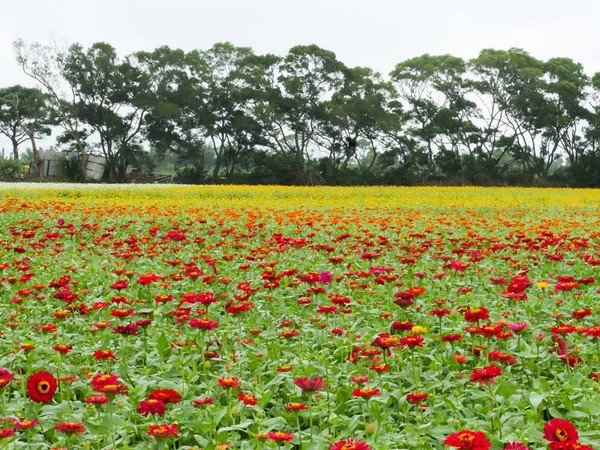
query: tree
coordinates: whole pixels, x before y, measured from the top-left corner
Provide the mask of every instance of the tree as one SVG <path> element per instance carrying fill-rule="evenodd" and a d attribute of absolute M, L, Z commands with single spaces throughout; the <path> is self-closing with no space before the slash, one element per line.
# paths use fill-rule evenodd
<path fill-rule="evenodd" d="M 97 146 L 105 158 L 108 171 L 108 179 L 112 181 L 124 181 L 128 167 L 137 163 L 141 153 L 141 131 L 145 115 L 150 107 L 150 91 L 149 75 L 136 65 L 134 57 L 126 57 L 121 61 L 113 47 L 105 43 L 95 43 L 87 51 L 79 44 L 72 45 L 64 56 L 61 74 L 74 93 L 75 113 L 78 120 L 88 125 L 93 132 L 92 137 L 97 140 Z"/>
<path fill-rule="evenodd" d="M 490 169 L 496 169 L 506 156 L 510 157 L 509 165 L 515 164 L 520 171 L 520 176 L 527 177 L 522 181 L 531 181 L 531 177 L 542 174 L 547 171 L 552 162 L 552 155 L 545 161 L 541 143 L 542 126 L 537 117 L 543 114 L 546 104 L 544 97 L 543 62 L 531 56 L 523 50 L 514 48 L 507 51 L 490 49 L 483 49 L 477 57 L 469 62 L 475 79 L 474 85 L 481 105 L 480 133 L 477 142 L 477 154 Z"/>
<path fill-rule="evenodd" d="M 205 131 L 204 124 L 207 120 L 206 99 L 208 68 L 201 52 L 195 51 L 187 53 L 181 50 L 162 47 L 152 52 L 139 52 L 136 57 L 150 75 L 150 89 L 152 99 L 146 119 L 145 134 L 158 153 L 163 154 L 170 152 L 178 156 L 179 162 L 186 174 L 186 178 L 191 182 L 200 182 L 204 181 L 205 139 Z"/>
<path fill-rule="evenodd" d="M 37 89 L 17 85 L 0 90 L 0 132 L 9 138 L 13 146 L 13 156 L 15 160 L 19 158 L 18 146 L 26 141 L 30 142 L 33 158 L 33 167 L 35 175 L 40 176 L 42 167 L 41 163 L 42 159 L 37 146 L 37 139 L 51 134 L 50 126 L 54 123 L 48 103 L 48 96 Z"/>
<path fill-rule="evenodd" d="M 22 39 L 13 42 L 17 62 L 25 73 L 40 85 L 42 90 L 48 97 L 48 103 L 51 108 L 55 123 L 63 129 L 63 135 L 58 137 L 59 142 L 68 144 L 78 153 L 83 154 L 86 147 L 86 139 L 90 132 L 81 122 L 76 112 L 76 106 L 72 90 L 64 90 L 64 83 L 61 83 L 65 52 L 59 51 L 56 47 L 46 46 L 36 42 L 28 46 Z"/>
<path fill-rule="evenodd" d="M 469 118 L 476 105 L 466 97 L 470 85 L 465 77 L 466 65 L 462 59 L 449 55 L 433 56 L 426 54 L 398 64 L 390 74 L 404 103 L 409 126 L 408 131 L 409 135 L 422 144 L 424 152 L 418 151 L 426 156 L 426 170 L 423 174 L 422 182 L 436 176 L 435 155 L 441 151 L 452 151 L 458 157 L 463 150 L 470 150 L 471 134 L 475 129 Z"/>
<path fill-rule="evenodd" d="M 224 168 L 227 180 L 232 180 L 237 166 L 241 158 L 248 155 L 255 146 L 266 143 L 262 136 L 262 130 L 253 113 L 254 95 L 257 91 L 254 87 L 255 82 L 254 78 L 256 58 L 252 50 L 246 47 L 236 47 L 227 42 L 216 44 L 202 55 L 208 66 L 208 83 L 206 91 L 206 121 L 204 125 L 206 136 L 214 152 L 215 158 L 212 174 L 212 180 L 218 180 L 222 168 Z"/>
<path fill-rule="evenodd" d="M 544 129 L 543 136 L 544 154 L 551 164 L 560 151 L 566 154 L 569 164 L 577 164 L 579 158 L 584 152 L 586 145 L 582 131 L 584 124 L 590 119 L 591 115 L 585 104 L 587 100 L 587 90 L 590 84 L 589 77 L 584 73 L 583 66 L 568 58 L 553 58 L 544 63 L 544 73 L 546 77 L 545 95 L 546 107 L 543 113 L 538 118 L 540 126 Z"/>
<path fill-rule="evenodd" d="M 319 125 L 323 123 L 326 113 L 326 104 L 343 85 L 346 67 L 337 59 L 334 53 L 323 49 L 315 45 L 292 47 L 284 59 L 272 61 L 270 67 L 263 71 L 263 93 L 258 99 L 255 110 L 258 120 L 264 131 L 265 140 L 268 146 L 295 167 L 300 166 L 300 170 L 295 170 L 296 178 L 295 183 L 304 184 L 317 182 L 316 169 L 313 163 L 314 155 L 318 148 Z"/>
<path fill-rule="evenodd" d="M 386 134 L 395 127 L 397 120 L 397 113 L 391 109 L 391 104 L 394 100 L 396 93 L 391 83 L 382 80 L 381 76 L 368 68 L 360 67 L 355 67 L 344 72 L 345 78 L 343 87 L 332 94 L 331 100 L 325 104 L 326 110 L 319 128 L 321 132 L 317 137 L 321 146 L 329 151 L 328 157 L 324 159 L 324 170 L 329 173 L 339 172 L 342 178 L 352 160 L 364 174 L 371 172 Z"/>

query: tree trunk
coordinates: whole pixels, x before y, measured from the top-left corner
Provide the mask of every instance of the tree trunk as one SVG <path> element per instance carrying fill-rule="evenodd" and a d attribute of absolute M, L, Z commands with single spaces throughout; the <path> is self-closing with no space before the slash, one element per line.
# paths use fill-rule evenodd
<path fill-rule="evenodd" d="M 33 156 L 34 175 L 37 177 L 44 177 L 43 168 L 43 161 L 38 150 L 35 138 L 32 133 L 29 136 L 31 144 Z"/>

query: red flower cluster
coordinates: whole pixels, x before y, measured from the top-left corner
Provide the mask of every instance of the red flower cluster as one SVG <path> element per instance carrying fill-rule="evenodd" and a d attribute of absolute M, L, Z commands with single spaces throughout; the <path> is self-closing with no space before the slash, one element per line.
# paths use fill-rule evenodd
<path fill-rule="evenodd" d="M 550 450 L 594 450 L 590 447 L 579 443 L 579 435 L 574 425 L 567 420 L 563 419 L 554 418 L 544 425 L 544 438 L 550 442 L 549 447 Z"/>
<path fill-rule="evenodd" d="M 118 376 L 114 374 L 101 374 L 99 373 L 92 378 L 91 383 L 94 392 L 99 392 L 105 394 L 111 395 L 118 394 L 127 394 L 127 386 L 121 382 Z"/>

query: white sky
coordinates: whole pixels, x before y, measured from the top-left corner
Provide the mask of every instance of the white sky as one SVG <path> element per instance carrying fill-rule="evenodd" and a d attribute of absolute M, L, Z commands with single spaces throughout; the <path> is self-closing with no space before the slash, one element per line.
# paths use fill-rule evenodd
<path fill-rule="evenodd" d="M 0 88 L 16 84 L 34 86 L 16 64 L 11 43 L 20 37 L 27 42 L 56 43 L 63 48 L 77 42 L 85 46 L 101 41 L 112 44 L 121 55 L 140 50 L 150 50 L 163 45 L 186 50 L 210 48 L 216 42 L 229 41 L 238 46 L 250 46 L 258 53 L 273 53 L 284 56 L 290 47 L 301 44 L 316 44 L 335 53 L 339 60 L 350 66 L 368 66 L 386 75 L 398 62 L 427 53 L 435 55 L 449 54 L 467 59 L 475 57 L 482 48 L 506 49 L 519 46 L 542 61 L 554 57 L 569 57 L 582 64 L 589 75 L 600 71 L 600 0 L 424 0 L 416 1 L 392 0 L 95 0 L 2 0 L 0 7 Z M 7 147 L 1 138 L 0 147 Z"/>

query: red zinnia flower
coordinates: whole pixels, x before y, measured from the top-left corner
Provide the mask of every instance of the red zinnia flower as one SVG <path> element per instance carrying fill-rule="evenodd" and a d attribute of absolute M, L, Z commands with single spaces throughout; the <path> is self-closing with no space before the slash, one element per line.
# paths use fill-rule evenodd
<path fill-rule="evenodd" d="M 485 320 L 489 319 L 489 311 L 483 307 L 472 309 L 464 312 L 464 317 L 465 321 L 472 323 L 477 322 L 481 320 Z"/>
<path fill-rule="evenodd" d="M 137 412 L 146 416 L 153 414 L 162 415 L 164 414 L 166 409 L 163 401 L 156 399 L 147 399 L 149 400 L 144 400 L 140 402 L 138 407 Z"/>
<path fill-rule="evenodd" d="M 298 402 L 293 402 L 288 404 L 288 405 L 285 409 L 286 412 L 293 412 L 307 409 L 308 405 L 304 403 Z"/>
<path fill-rule="evenodd" d="M 12 428 L 4 428 L 0 429 L 0 439 L 9 438 L 15 436 L 15 434 L 16 434 Z"/>
<path fill-rule="evenodd" d="M 298 378 L 294 381 L 297 386 L 304 392 L 313 392 L 321 390 L 325 388 L 325 386 L 323 378 L 318 377 L 316 378 Z"/>
<path fill-rule="evenodd" d="M 4 368 L 0 368 L 0 388 L 4 387 L 13 379 L 15 375 L 10 371 L 9 370 Z"/>
<path fill-rule="evenodd" d="M 214 404 L 214 399 L 211 397 L 201 397 L 203 398 L 199 398 L 192 401 L 192 406 L 196 407 Z"/>
<path fill-rule="evenodd" d="M 336 442 L 330 445 L 329 450 L 373 450 L 365 441 L 361 441 L 356 439 L 345 439 Z"/>
<path fill-rule="evenodd" d="M 221 387 L 226 388 L 231 388 L 236 389 L 240 387 L 240 382 L 238 377 L 223 377 L 218 379 L 218 382 Z"/>
<path fill-rule="evenodd" d="M 56 351 L 62 354 L 65 354 L 71 351 L 72 350 L 72 346 L 65 344 L 58 344 L 53 347 L 53 349 Z"/>
<path fill-rule="evenodd" d="M 110 350 L 96 350 L 93 355 L 94 359 L 98 360 L 107 359 L 116 359 L 116 357 L 114 353 Z"/>
<path fill-rule="evenodd" d="M 495 377 L 502 375 L 502 370 L 500 366 L 490 365 L 483 368 L 478 369 L 474 369 L 470 378 L 470 382 L 478 382 L 482 385 L 487 384 L 495 384 Z"/>
<path fill-rule="evenodd" d="M 422 392 L 416 391 L 411 393 L 410 393 L 406 395 L 407 400 L 415 404 L 419 403 L 419 402 L 427 400 L 428 396 L 428 394 Z"/>
<path fill-rule="evenodd" d="M 251 406 L 255 406 L 257 403 L 257 397 L 250 393 L 241 393 L 237 396 L 239 400 L 246 405 Z"/>
<path fill-rule="evenodd" d="M 357 397 L 370 397 L 374 396 L 379 395 L 381 394 L 381 390 L 377 388 L 357 388 L 353 390 L 353 395 Z"/>
<path fill-rule="evenodd" d="M 399 339 L 395 336 L 391 336 L 387 333 L 380 333 L 377 337 L 372 343 L 371 345 L 384 349 L 389 349 L 397 344 Z"/>
<path fill-rule="evenodd" d="M 122 383 L 119 379 L 117 375 L 113 374 L 96 374 L 90 382 L 94 391 L 106 394 L 127 394 L 127 389 L 126 385 Z"/>
<path fill-rule="evenodd" d="M 147 434 L 154 437 L 159 438 L 165 438 L 169 436 L 178 437 L 178 433 L 179 431 L 177 423 L 171 425 L 165 424 L 156 424 L 148 426 Z"/>
<path fill-rule="evenodd" d="M 215 329 L 219 327 L 219 323 L 215 321 L 204 318 L 193 318 L 188 321 L 188 322 L 191 327 L 206 330 L 210 330 Z"/>
<path fill-rule="evenodd" d="M 78 422 L 60 422 L 53 428 L 58 432 L 68 434 L 83 435 L 86 431 L 86 429 L 82 423 Z"/>
<path fill-rule="evenodd" d="M 90 396 L 85 399 L 85 403 L 90 404 L 105 404 L 109 402 L 109 399 L 104 395 L 100 394 L 96 394 Z"/>
<path fill-rule="evenodd" d="M 552 418 L 544 427 L 544 438 L 551 442 L 558 442 L 562 443 L 567 442 L 575 442 L 580 438 L 573 424 L 564 419 Z"/>
<path fill-rule="evenodd" d="M 288 432 L 274 431 L 269 431 L 271 432 L 257 434 L 256 437 L 258 440 L 262 440 L 267 439 L 280 442 L 288 442 L 293 440 L 293 434 Z"/>
<path fill-rule="evenodd" d="M 401 345 L 404 345 L 410 347 L 423 347 L 424 339 L 417 334 L 415 333 L 414 335 L 402 337 L 399 341 Z"/>
<path fill-rule="evenodd" d="M 38 423 L 37 419 L 21 419 L 23 420 L 18 420 L 14 425 L 15 430 L 16 429 L 23 429 L 21 430 L 29 429 L 33 427 Z"/>
<path fill-rule="evenodd" d="M 443 443 L 446 445 L 455 447 L 459 450 L 488 450 L 491 446 L 491 442 L 487 441 L 484 432 L 477 432 L 469 430 L 462 430 L 448 436 Z"/>
<path fill-rule="evenodd" d="M 178 392 L 172 389 L 158 389 L 160 390 L 155 390 L 148 394 L 148 399 L 160 400 L 165 403 L 178 403 L 182 399 L 182 395 Z"/>
<path fill-rule="evenodd" d="M 28 395 L 34 402 L 43 403 L 51 401 L 57 388 L 57 381 L 53 375 L 44 371 L 39 371 L 30 376 L 27 381 L 27 389 Z"/>
<path fill-rule="evenodd" d="M 503 450 L 531 450 L 530 447 L 529 447 L 524 444 L 520 442 L 514 442 L 512 443 L 507 443 L 503 448 Z"/>

